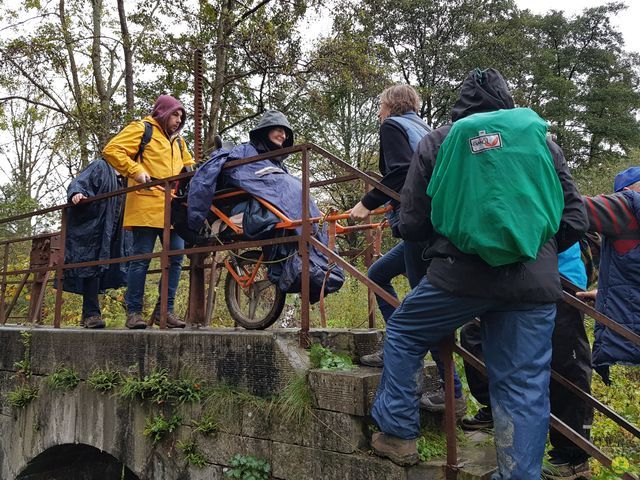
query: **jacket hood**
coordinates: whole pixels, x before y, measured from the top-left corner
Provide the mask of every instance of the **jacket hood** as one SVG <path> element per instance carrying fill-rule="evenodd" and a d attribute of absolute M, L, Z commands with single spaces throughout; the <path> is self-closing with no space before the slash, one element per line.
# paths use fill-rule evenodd
<path fill-rule="evenodd" d="M 167 122 L 169 118 L 175 111 L 180 110 L 182 111 L 182 121 L 180 125 L 174 133 L 174 135 L 180 132 L 186 122 L 186 111 L 180 101 L 169 95 L 160 95 L 154 105 L 151 115 L 160 125 L 165 133 L 167 133 Z"/>
<path fill-rule="evenodd" d="M 617 174 L 614 180 L 614 188 L 615 192 L 621 191 L 625 188 L 639 181 L 640 181 L 640 167 L 631 167 Z"/>
<path fill-rule="evenodd" d="M 292 146 L 294 142 L 294 133 L 288 120 L 282 112 L 275 110 L 267 110 L 255 128 L 250 131 L 249 135 L 251 143 L 259 150 L 269 151 L 281 148 L 285 148 Z M 269 141 L 267 137 L 269 130 L 274 127 L 281 127 L 285 129 L 287 136 L 282 146 L 280 147 Z"/>
<path fill-rule="evenodd" d="M 477 113 L 514 108 L 515 105 L 508 87 L 500 72 L 495 69 L 491 68 L 484 70 L 475 68 L 464 81 L 461 88 L 460 97 L 453 106 L 451 116 L 453 122 L 470 115 Z"/>

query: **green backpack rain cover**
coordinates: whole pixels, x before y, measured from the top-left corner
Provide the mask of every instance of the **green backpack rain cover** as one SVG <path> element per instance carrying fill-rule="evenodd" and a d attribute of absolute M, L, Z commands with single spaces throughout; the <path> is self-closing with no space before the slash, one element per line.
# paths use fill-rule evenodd
<path fill-rule="evenodd" d="M 455 122 L 439 150 L 434 171 L 426 192 L 432 199 L 431 221 L 435 230 L 447 238 L 462 252 L 478 255 L 491 266 L 497 266 L 534 260 L 541 246 L 557 232 L 564 206 L 563 193 L 546 140 L 547 123 L 531 109 L 515 108 L 471 115 Z"/>

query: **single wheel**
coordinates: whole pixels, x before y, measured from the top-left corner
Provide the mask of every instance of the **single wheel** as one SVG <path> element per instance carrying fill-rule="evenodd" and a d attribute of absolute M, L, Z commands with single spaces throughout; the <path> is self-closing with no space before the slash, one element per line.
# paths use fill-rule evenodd
<path fill-rule="evenodd" d="M 227 272 L 225 283 L 225 299 L 227 307 L 233 319 L 241 326 L 247 329 L 265 329 L 274 323 L 279 317 L 284 307 L 286 294 L 268 279 L 266 264 L 259 264 L 255 276 L 248 286 L 243 287 L 231 273 Z M 229 261 L 242 281 L 248 281 L 254 272 L 262 251 L 252 250 L 243 252 Z"/>

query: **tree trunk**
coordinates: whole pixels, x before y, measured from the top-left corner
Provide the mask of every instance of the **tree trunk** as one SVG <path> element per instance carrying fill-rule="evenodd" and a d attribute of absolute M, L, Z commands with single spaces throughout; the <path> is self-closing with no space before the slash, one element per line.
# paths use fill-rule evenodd
<path fill-rule="evenodd" d="M 110 96 L 102 74 L 101 63 L 101 25 L 103 9 L 103 5 L 102 0 L 92 0 L 93 41 L 92 43 L 91 58 L 95 85 L 99 103 L 99 122 L 100 127 L 97 132 L 99 148 L 101 148 L 106 144 L 111 120 L 109 100 Z"/>
<path fill-rule="evenodd" d="M 229 47 L 227 38 L 231 33 L 232 28 L 231 15 L 233 4 L 233 0 L 227 0 L 221 4 L 221 9 L 219 15 L 215 51 L 215 76 L 212 89 L 212 96 L 209 114 L 209 127 L 204 141 L 205 146 L 204 150 L 207 151 L 213 146 L 215 136 L 218 132 L 219 126 L 221 105 L 223 92 L 226 80 L 226 68 L 228 49 Z"/>
<path fill-rule="evenodd" d="M 88 136 L 86 123 L 86 119 L 84 115 L 84 102 L 78 74 L 78 70 L 75 60 L 74 52 L 72 47 L 74 43 L 68 29 L 68 21 L 65 10 L 65 0 L 59 0 L 59 10 L 61 27 L 68 56 L 72 80 L 73 94 L 79 118 L 73 119 L 78 137 L 80 152 L 81 169 L 88 164 L 89 151 L 88 150 Z"/>
<path fill-rule="evenodd" d="M 134 99 L 133 72 L 132 50 L 130 34 L 128 28 L 124 5 L 124 0 L 118 0 L 117 2 L 123 46 L 125 69 L 125 80 L 126 102 L 126 112 L 129 120 L 133 119 Z"/>

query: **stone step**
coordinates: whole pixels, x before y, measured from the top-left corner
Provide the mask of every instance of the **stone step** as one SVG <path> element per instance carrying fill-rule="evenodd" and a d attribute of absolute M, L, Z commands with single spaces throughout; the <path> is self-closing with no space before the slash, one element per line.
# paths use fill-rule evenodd
<path fill-rule="evenodd" d="M 382 372 L 382 369 L 363 366 L 359 366 L 352 370 L 338 371 L 315 369 L 309 371 L 308 380 L 313 394 L 314 404 L 316 408 L 360 416 L 366 416 L 370 413 Z M 431 391 L 438 385 L 438 373 L 434 362 L 425 362 L 424 375 L 424 383 L 426 390 Z"/>

